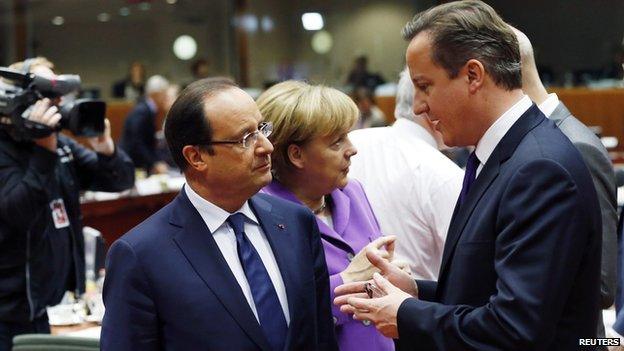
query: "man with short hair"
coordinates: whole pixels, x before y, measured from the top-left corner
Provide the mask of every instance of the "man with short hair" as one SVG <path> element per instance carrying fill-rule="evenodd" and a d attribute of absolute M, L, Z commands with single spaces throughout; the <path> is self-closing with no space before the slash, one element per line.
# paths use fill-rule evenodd
<path fill-rule="evenodd" d="M 365 287 L 361 282 L 337 287 L 337 304 L 343 304 L 341 310 L 355 313 L 355 318 L 370 320 L 384 335 L 398 339 L 400 350 L 570 350 L 579 348 L 579 339 L 595 338 L 599 307 L 601 231 L 600 211 L 591 176 L 579 153 L 568 139 L 521 91 L 520 55 L 515 34 L 490 6 L 480 1 L 468 0 L 440 5 L 416 15 L 403 32 L 409 41 L 406 57 L 411 76 L 416 88 L 414 113 L 426 113 L 443 136 L 445 144 L 452 146 L 476 145 L 476 150 L 470 156 L 462 188 L 448 232 L 438 281 L 413 280 L 373 253 L 366 256 L 387 276 L 387 280 L 377 273 L 373 278 L 377 289 L 368 288 L 374 298 L 362 298 Z"/>
<path fill-rule="evenodd" d="M 601 309 L 608 309 L 613 303 L 616 290 L 617 231 L 617 199 L 614 169 L 606 149 L 596 135 L 580 121 L 576 119 L 559 99 L 556 93 L 548 93 L 542 83 L 537 70 L 532 45 L 528 37 L 517 28 L 511 27 L 518 39 L 522 66 L 522 89 L 538 106 L 543 113 L 553 121 L 578 149 L 590 171 L 599 200 L 602 220 L 602 246 L 600 287 Z M 599 320 L 598 335 L 604 337 L 605 333 L 603 322 Z"/>
<path fill-rule="evenodd" d="M 165 135 L 173 158 L 185 175 L 187 183 L 176 199 L 114 243 L 109 250 L 103 296 L 106 310 L 102 326 L 101 344 L 103 350 L 336 350 L 329 296 L 329 278 L 317 225 L 313 214 L 303 207 L 257 192 L 272 180 L 270 155 L 274 148 L 267 138 L 273 127 L 264 122 L 253 99 L 229 80 L 208 78 L 193 83 L 184 90 L 174 104 L 165 121 Z"/>
<path fill-rule="evenodd" d="M 156 118 L 159 113 L 166 113 L 171 106 L 171 101 L 168 91 L 170 85 L 167 79 L 159 75 L 155 75 L 148 79 L 145 86 L 145 97 L 140 100 L 126 118 L 123 131 L 120 146 L 132 159 L 136 167 L 145 169 L 149 173 L 167 173 L 168 167 L 163 157 L 159 154 L 157 149 L 156 128 Z"/>
<path fill-rule="evenodd" d="M 415 91 L 406 68 L 400 75 L 396 94 L 395 123 L 388 127 L 361 129 L 350 132 L 349 138 L 359 152 L 351 158 L 350 176 L 357 179 L 362 183 L 383 233 L 397 236 L 395 252 L 398 256 L 406 260 L 415 278 L 432 280 L 437 279 L 446 235 L 457 197 L 461 189 L 463 171 L 437 149 L 441 136 L 433 130 L 425 115 L 415 115 L 412 109 Z"/>

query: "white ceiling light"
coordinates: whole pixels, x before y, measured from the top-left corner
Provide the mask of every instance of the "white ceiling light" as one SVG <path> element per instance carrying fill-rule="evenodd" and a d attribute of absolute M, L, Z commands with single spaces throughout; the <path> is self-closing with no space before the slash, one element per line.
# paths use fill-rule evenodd
<path fill-rule="evenodd" d="M 97 17 L 98 21 L 103 22 L 108 22 L 111 18 L 110 14 L 109 14 L 105 12 L 98 14 Z"/>
<path fill-rule="evenodd" d="M 308 13 L 304 13 L 301 18 L 304 29 L 312 31 L 313 30 L 319 30 L 323 28 L 324 24 L 323 18 L 321 14 L 314 12 L 310 12 Z"/>
<path fill-rule="evenodd" d="M 175 4 L 177 1 L 178 0 L 166 0 L 167 3 L 171 5 Z"/>
<path fill-rule="evenodd" d="M 182 60 L 188 60 L 194 57 L 197 51 L 197 44 L 195 40 L 191 36 L 187 35 L 181 35 L 174 41 L 173 46 L 173 51 L 176 57 Z"/>
<path fill-rule="evenodd" d="M 122 7 L 119 9 L 119 13 L 120 15 L 125 17 L 130 15 L 130 9 L 127 7 Z"/>
<path fill-rule="evenodd" d="M 65 21 L 64 17 L 60 16 L 55 16 L 51 21 L 53 25 L 59 26 L 63 25 L 65 22 Z"/>

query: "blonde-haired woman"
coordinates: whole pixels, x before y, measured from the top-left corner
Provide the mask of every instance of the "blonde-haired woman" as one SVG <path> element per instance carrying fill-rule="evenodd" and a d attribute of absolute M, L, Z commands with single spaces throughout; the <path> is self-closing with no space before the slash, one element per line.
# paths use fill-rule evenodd
<path fill-rule="evenodd" d="M 347 177 L 351 158 L 357 151 L 346 135 L 358 119 L 358 109 L 350 97 L 335 89 L 322 86 L 313 86 L 302 82 L 286 81 L 272 87 L 260 96 L 257 102 L 265 121 L 274 123 L 270 140 L 274 146 L 272 160 L 274 181 L 262 190 L 266 193 L 305 205 L 316 215 L 330 276 L 331 295 L 333 299 L 333 289 L 344 282 L 370 279 L 375 270 L 365 257 L 366 249 L 378 250 L 390 260 L 393 252 L 394 237 L 382 237 L 377 222 L 361 185 Z M 367 321 L 357 321 L 340 311 L 338 307 L 332 306 L 337 338 L 341 350 L 394 350 L 393 340 L 384 337 Z"/>

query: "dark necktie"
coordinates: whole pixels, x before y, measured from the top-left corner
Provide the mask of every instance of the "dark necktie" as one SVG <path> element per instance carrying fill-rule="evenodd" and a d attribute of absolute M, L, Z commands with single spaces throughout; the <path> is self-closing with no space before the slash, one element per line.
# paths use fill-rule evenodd
<path fill-rule="evenodd" d="M 244 231 L 245 214 L 239 213 L 235 213 L 229 217 L 227 221 L 234 230 L 236 238 L 238 255 L 251 290 L 261 327 L 271 346 L 272 350 L 283 350 L 286 338 L 288 327 L 276 291 L 268 273 L 258 253 L 248 238 Z"/>
<path fill-rule="evenodd" d="M 466 199 L 471 186 L 474 182 L 476 177 L 476 172 L 480 162 L 475 153 L 475 151 L 473 151 L 468 158 L 462 187 L 458 202 L 460 206 L 464 203 Z"/>

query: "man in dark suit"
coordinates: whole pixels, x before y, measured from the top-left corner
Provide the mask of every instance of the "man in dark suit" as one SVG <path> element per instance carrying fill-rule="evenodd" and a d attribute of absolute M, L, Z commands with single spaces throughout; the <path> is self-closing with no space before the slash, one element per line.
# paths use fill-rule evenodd
<path fill-rule="evenodd" d="M 170 98 L 167 93 L 169 87 L 169 83 L 164 77 L 156 75 L 149 78 L 146 84 L 145 91 L 145 97 L 141 99 L 125 119 L 123 131 L 120 146 L 131 158 L 137 168 L 142 168 L 151 173 L 166 173 L 168 168 L 163 156 L 159 154 L 157 149 L 156 128 L 156 118 L 159 113 L 168 111 L 171 105 Z"/>
<path fill-rule="evenodd" d="M 470 156 L 463 185 L 448 232 L 438 281 L 414 281 L 371 252 L 368 256 L 388 278 L 376 275 L 374 281 L 378 288 L 372 299 L 362 298 L 363 284 L 354 283 L 337 288 L 337 294 L 347 294 L 336 299 L 342 310 L 355 313 L 355 318 L 371 320 L 385 336 L 397 338 L 401 350 L 569 350 L 579 348 L 579 339 L 595 337 L 599 306 L 601 232 L 600 210 L 590 174 L 579 153 L 553 122 L 548 120 L 521 90 L 520 55 L 515 35 L 490 6 L 480 1 L 470 0 L 440 5 L 417 15 L 404 29 L 404 34 L 410 41 L 406 56 L 411 76 L 416 88 L 415 113 L 426 113 L 443 135 L 445 144 L 455 146 L 476 145 L 476 150 Z"/>
<path fill-rule="evenodd" d="M 273 148 L 267 138 L 273 126 L 264 122 L 253 99 L 227 79 L 204 79 L 190 84 L 175 102 L 166 120 L 165 135 L 174 159 L 185 175 L 187 183 L 175 200 L 114 243 L 109 251 L 104 292 L 106 311 L 102 325 L 101 346 L 105 350 L 337 350 L 329 299 L 329 278 L 315 217 L 305 208 L 257 192 L 272 180 L 270 157 Z"/>
<path fill-rule="evenodd" d="M 591 174 L 600 205 L 602 220 L 602 249 L 600 291 L 601 300 L 600 309 L 606 309 L 613 305 L 616 287 L 617 234 L 617 201 L 615 175 L 614 169 L 606 149 L 596 135 L 580 121 L 574 117 L 562 102 L 558 98 L 556 93 L 548 93 L 542 83 L 537 70 L 532 45 L 528 37 L 518 29 L 512 27 L 518 39 L 522 66 L 522 89 L 538 106 L 543 113 L 560 128 L 580 152 Z M 603 322 L 599 318 L 598 329 L 598 335 L 603 338 L 605 334 Z"/>

